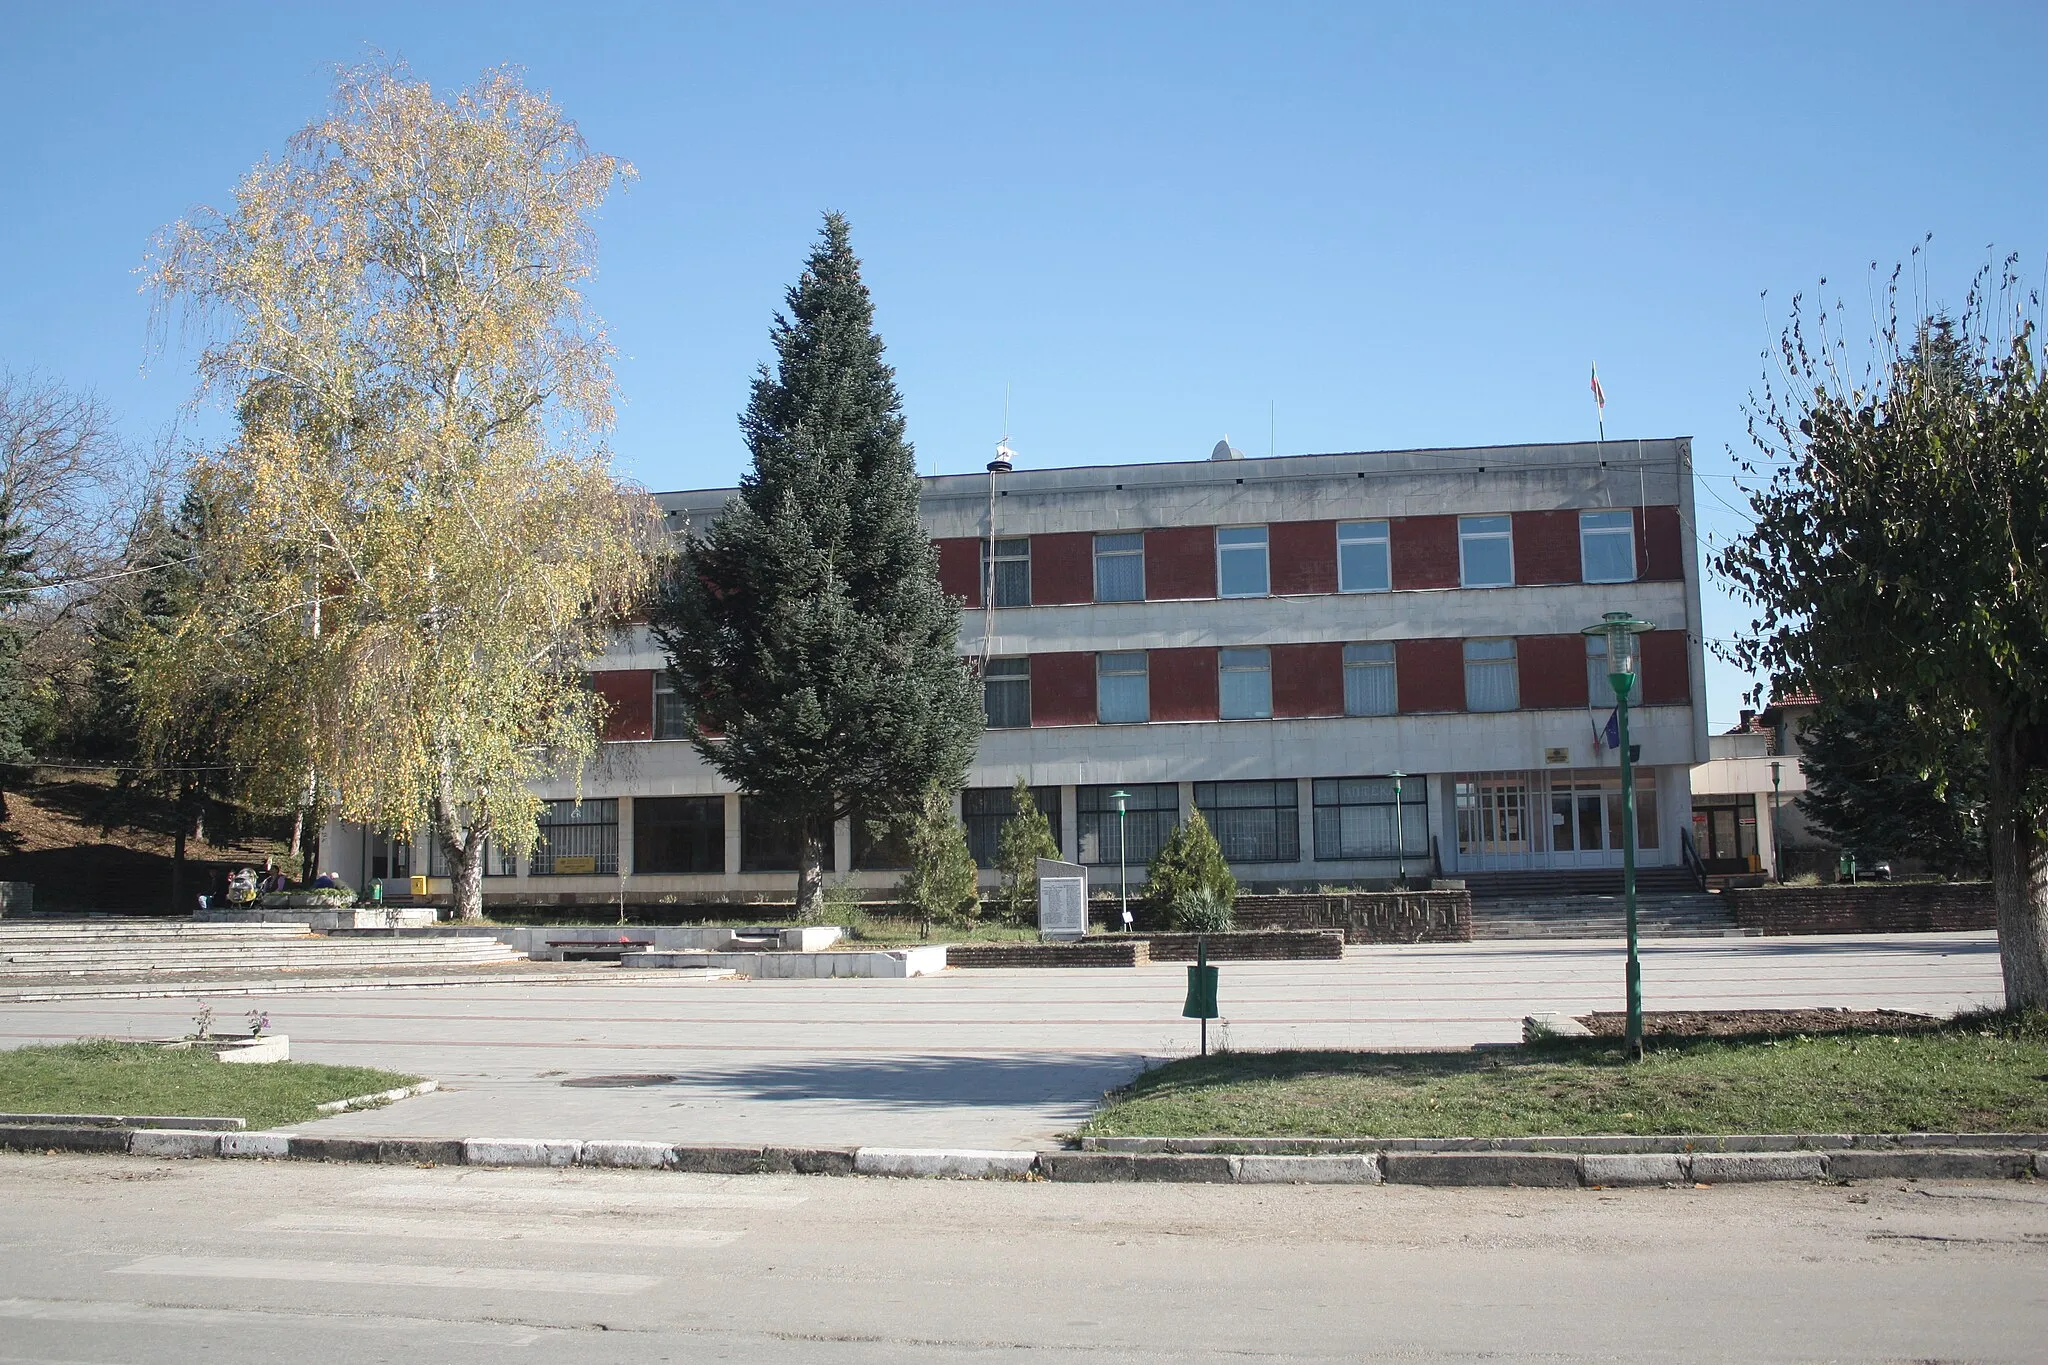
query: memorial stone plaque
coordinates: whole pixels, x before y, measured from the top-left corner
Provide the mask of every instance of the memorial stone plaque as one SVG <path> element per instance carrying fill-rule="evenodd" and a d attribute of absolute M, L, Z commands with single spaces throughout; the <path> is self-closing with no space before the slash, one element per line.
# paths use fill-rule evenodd
<path fill-rule="evenodd" d="M 1086 871 L 1082 865 L 1041 858 L 1036 861 L 1039 893 L 1039 917 L 1041 938 L 1067 940 L 1084 938 L 1087 932 L 1088 909 Z"/>

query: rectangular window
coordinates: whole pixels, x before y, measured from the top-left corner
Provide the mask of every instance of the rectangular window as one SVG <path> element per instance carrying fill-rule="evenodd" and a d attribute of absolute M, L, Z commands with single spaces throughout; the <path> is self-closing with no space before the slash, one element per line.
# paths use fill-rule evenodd
<path fill-rule="evenodd" d="M 1129 784 L 1121 788 L 1110 786 L 1085 786 L 1077 788 L 1077 819 L 1081 864 L 1117 866 L 1119 859 L 1119 819 L 1111 793 L 1122 789 L 1128 796 L 1122 829 L 1127 842 L 1123 864 L 1130 869 L 1144 869 L 1179 821 L 1178 784 L 1156 784 Z"/>
<path fill-rule="evenodd" d="M 1467 710 L 1477 712 L 1511 711 L 1518 707 L 1518 687 L 1515 642 L 1511 639 L 1469 640 L 1464 643 L 1464 660 Z"/>
<path fill-rule="evenodd" d="M 639 875 L 723 874 L 725 870 L 725 800 L 722 796 L 640 797 L 633 801 L 633 871 Z"/>
<path fill-rule="evenodd" d="M 1511 586 L 1514 581 L 1511 517 L 1503 516 L 1467 516 L 1459 518 L 1461 570 L 1461 586 L 1469 588 Z"/>
<path fill-rule="evenodd" d="M 1388 522 L 1384 521 L 1340 522 L 1337 528 L 1339 592 L 1378 592 L 1390 590 L 1391 584 Z"/>
<path fill-rule="evenodd" d="M 1529 786 L 1525 780 L 1504 774 L 1484 774 L 1456 782 L 1454 796 L 1458 822 L 1459 855 L 1476 858 L 1525 855 L 1532 852 Z"/>
<path fill-rule="evenodd" d="M 1217 539 L 1219 597 L 1265 597 L 1269 592 L 1268 543 L 1267 528 L 1263 526 L 1218 528 Z"/>
<path fill-rule="evenodd" d="M 1145 723 L 1149 718 L 1149 696 L 1146 653 L 1142 652 L 1101 653 L 1097 657 L 1098 685 L 1098 722 L 1104 724 Z"/>
<path fill-rule="evenodd" d="M 666 670 L 658 670 L 655 675 L 653 738 L 657 740 L 678 740 L 687 738 L 690 711 L 685 698 L 676 691 L 672 680 Z"/>
<path fill-rule="evenodd" d="M 1195 783 L 1193 800 L 1214 833 L 1226 861 L 1234 863 L 1286 863 L 1299 861 L 1298 783 L 1291 780 Z"/>
<path fill-rule="evenodd" d="M 1590 707 L 1611 706 L 1615 702 L 1607 661 L 1607 645 L 1604 636 L 1586 636 L 1586 651 L 1588 702 Z"/>
<path fill-rule="evenodd" d="M 1345 713 L 1351 716 L 1379 716 L 1396 714 L 1398 703 L 1395 646 L 1391 643 L 1358 643 L 1344 646 L 1344 677 Z"/>
<path fill-rule="evenodd" d="M 1220 717 L 1224 719 L 1263 719 L 1272 717 L 1272 691 L 1270 653 L 1266 648 L 1239 648 L 1219 650 L 1220 702 Z"/>
<path fill-rule="evenodd" d="M 987 728 L 1029 728 L 1031 721 L 1029 657 L 989 658 L 984 679 L 984 702 Z"/>
<path fill-rule="evenodd" d="M 849 819 L 850 828 L 852 868 L 861 871 L 897 871 L 909 868 L 911 863 L 910 847 L 908 842 L 910 815 L 895 819 L 870 820 L 864 813 L 856 811 Z"/>
<path fill-rule="evenodd" d="M 1031 605 L 1030 564 L 1030 541 L 1028 537 L 997 538 L 993 543 L 994 551 L 991 565 L 988 540 L 981 541 L 985 583 L 989 583 L 991 566 L 993 571 L 993 605 L 997 607 L 1018 607 Z"/>
<path fill-rule="evenodd" d="M 962 810 L 970 852 L 978 867 L 991 868 L 996 864 L 1002 828 L 1016 812 L 1012 788 L 1008 787 L 968 788 L 962 793 Z M 1038 810 L 1044 814 L 1056 844 L 1061 840 L 1062 811 L 1060 787 L 1031 787 L 1031 796 Z"/>
<path fill-rule="evenodd" d="M 1583 580 L 1588 583 L 1613 583 L 1634 581 L 1637 576 L 1634 541 L 1633 513 L 1628 509 L 1612 511 L 1588 511 L 1580 513 L 1580 532 Z"/>
<path fill-rule="evenodd" d="M 1120 602 L 1141 601 L 1145 598 L 1143 533 L 1096 534 L 1094 541 L 1095 602 Z"/>
<path fill-rule="evenodd" d="M 1316 779 L 1313 784 L 1313 828 L 1316 860 L 1329 861 L 1427 856 L 1429 850 L 1426 781 L 1420 774 L 1404 777 L 1397 803 L 1394 779 L 1387 777 L 1365 777 Z"/>
<path fill-rule="evenodd" d="M 484 877 L 517 876 L 517 859 L 511 852 L 499 849 L 496 839 L 486 839 Z M 422 839 L 427 849 L 427 875 L 435 877 L 450 877 L 448 861 L 437 838 L 428 833 Z"/>
<path fill-rule="evenodd" d="M 757 797 L 742 795 L 741 800 L 741 855 L 740 868 L 742 872 L 779 872 L 796 871 L 800 861 L 800 841 L 797 829 L 778 820 Z M 829 867 L 832 862 L 830 835 L 825 841 L 823 862 Z"/>
<path fill-rule="evenodd" d="M 539 841 L 530 860 L 529 875 L 618 875 L 618 816 L 616 798 L 581 800 L 552 800 L 542 802 L 539 818 Z"/>

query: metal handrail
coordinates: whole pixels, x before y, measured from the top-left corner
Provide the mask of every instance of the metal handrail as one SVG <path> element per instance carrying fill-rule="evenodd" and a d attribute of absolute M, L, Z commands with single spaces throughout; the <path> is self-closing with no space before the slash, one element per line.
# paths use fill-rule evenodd
<path fill-rule="evenodd" d="M 1680 829 L 1682 863 L 1691 874 L 1698 889 L 1703 892 L 1708 889 L 1708 875 L 1703 862 L 1696 849 L 1689 830 Z"/>

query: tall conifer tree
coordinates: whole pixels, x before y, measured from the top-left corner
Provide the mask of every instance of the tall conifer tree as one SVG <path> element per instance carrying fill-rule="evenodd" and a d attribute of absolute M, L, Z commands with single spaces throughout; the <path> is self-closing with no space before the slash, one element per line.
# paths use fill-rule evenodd
<path fill-rule="evenodd" d="M 798 912 L 816 914 L 822 899 L 822 864 L 834 822 L 857 810 L 871 820 L 914 813 L 932 787 L 958 787 L 978 740 L 981 710 L 957 647 L 957 606 L 939 587 L 934 550 L 919 520 L 919 485 L 896 390 L 844 218 L 831 213 L 771 333 L 778 360 L 755 379 L 741 426 L 755 463 L 714 524 L 693 530 L 672 563 L 653 622 L 679 690 L 699 705 L 691 738 L 708 763 L 796 831 L 800 852 Z"/>

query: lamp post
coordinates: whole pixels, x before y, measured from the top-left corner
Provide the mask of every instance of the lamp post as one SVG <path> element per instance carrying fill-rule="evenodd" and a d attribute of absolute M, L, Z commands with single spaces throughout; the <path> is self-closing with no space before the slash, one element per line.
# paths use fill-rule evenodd
<path fill-rule="evenodd" d="M 1405 868 L 1405 836 L 1402 803 L 1403 782 L 1406 774 L 1398 770 L 1389 774 L 1392 780 L 1395 799 L 1397 834 L 1397 866 L 1398 870 L 1397 885 L 1398 889 L 1406 891 L 1407 887 Z"/>
<path fill-rule="evenodd" d="M 1602 623 L 1583 629 L 1583 635 L 1606 637 L 1609 680 L 1616 697 L 1617 735 L 1622 780 L 1623 874 L 1627 940 L 1626 987 L 1627 1010 L 1626 1047 L 1631 1060 L 1640 1060 L 1644 1054 L 1640 963 L 1635 869 L 1637 845 L 1635 822 L 1634 776 L 1629 730 L 1628 707 L 1637 664 L 1637 636 L 1656 627 L 1626 611 L 1605 612 Z"/>
<path fill-rule="evenodd" d="M 1781 761 L 1773 760 L 1770 764 L 1773 782 L 1771 810 L 1771 840 L 1773 855 L 1773 878 L 1780 884 L 1784 882 L 1779 834 L 1779 805 L 1781 781 Z"/>
<path fill-rule="evenodd" d="M 1126 814 L 1129 794 L 1119 787 L 1109 795 L 1114 803 L 1118 819 L 1119 864 L 1121 892 L 1120 915 L 1121 928 L 1125 932 L 1129 932 L 1131 924 L 1128 902 L 1128 871 L 1126 853 Z"/>

